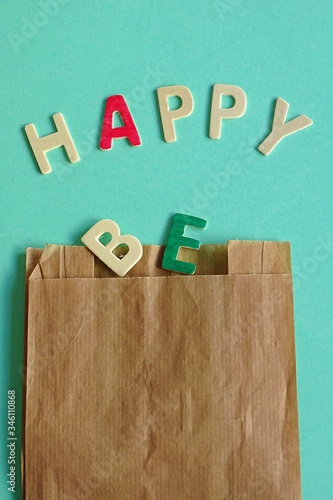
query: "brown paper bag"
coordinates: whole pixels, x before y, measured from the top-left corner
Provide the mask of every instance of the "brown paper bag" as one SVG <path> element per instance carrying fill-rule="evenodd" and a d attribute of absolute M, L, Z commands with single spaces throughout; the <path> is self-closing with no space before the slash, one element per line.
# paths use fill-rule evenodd
<path fill-rule="evenodd" d="M 146 246 L 142 259 L 124 279 L 116 277 L 84 247 L 62 247 L 50 245 L 43 250 L 27 249 L 28 301 L 26 414 L 25 429 L 25 496 L 27 500 L 99 499 L 108 500 L 295 500 L 300 499 L 300 477 L 296 390 L 292 284 L 288 243 L 231 241 L 227 245 L 204 245 L 197 251 L 181 249 L 182 258 L 197 263 L 196 276 L 182 276 L 160 269 L 162 247 Z"/>

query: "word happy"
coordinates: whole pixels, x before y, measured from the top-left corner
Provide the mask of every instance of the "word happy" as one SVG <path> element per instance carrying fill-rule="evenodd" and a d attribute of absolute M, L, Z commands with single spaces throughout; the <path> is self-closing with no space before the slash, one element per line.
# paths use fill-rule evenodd
<path fill-rule="evenodd" d="M 99 147 L 104 152 L 112 149 L 114 139 L 127 139 L 131 146 L 136 147 L 141 146 L 141 137 L 125 99 L 123 95 L 113 95 L 107 98 L 102 124 Z M 46 155 L 48 151 L 61 147 L 65 148 L 69 162 L 74 163 L 78 162 L 80 158 L 62 113 L 58 113 L 53 115 L 56 132 L 39 138 L 35 127 L 32 123 L 25 126 L 25 131 L 39 168 L 42 174 L 49 174 L 52 170 Z M 170 143 L 177 140 L 175 125 L 176 120 L 183 119 L 191 115 L 194 108 L 194 99 L 188 87 L 178 85 L 157 88 L 157 96 L 161 121 L 165 142 Z M 234 85 L 220 84 L 214 84 L 210 112 L 210 122 L 209 137 L 214 140 L 220 139 L 222 130 L 223 122 L 227 120 L 240 118 L 246 113 L 247 101 L 246 95 L 243 89 Z M 286 122 L 289 105 L 284 99 L 278 98 L 276 102 L 271 132 L 257 148 L 264 155 L 269 155 L 281 140 L 285 137 L 312 125 L 312 120 L 304 114 Z M 182 104 L 176 109 L 169 109 L 169 97 L 178 97 Z M 223 107 L 223 96 L 230 96 L 234 101 L 233 106 L 229 108 Z M 113 126 L 115 113 L 119 115 L 123 123 L 120 127 Z"/>

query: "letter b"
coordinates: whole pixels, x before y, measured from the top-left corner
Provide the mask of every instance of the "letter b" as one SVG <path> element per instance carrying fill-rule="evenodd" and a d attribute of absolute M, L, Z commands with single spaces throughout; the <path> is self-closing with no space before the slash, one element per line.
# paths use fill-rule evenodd
<path fill-rule="evenodd" d="M 107 219 L 98 222 L 80 239 L 88 249 L 92 252 L 119 276 L 125 276 L 130 269 L 141 259 L 143 251 L 140 241 L 135 237 L 131 235 L 121 235 L 119 227 L 114 221 Z M 126 245 L 128 248 L 128 252 L 121 258 L 118 257 L 114 251 L 121 245 Z M 106 233 L 110 235 L 112 239 L 107 245 L 103 245 L 99 239 Z"/>

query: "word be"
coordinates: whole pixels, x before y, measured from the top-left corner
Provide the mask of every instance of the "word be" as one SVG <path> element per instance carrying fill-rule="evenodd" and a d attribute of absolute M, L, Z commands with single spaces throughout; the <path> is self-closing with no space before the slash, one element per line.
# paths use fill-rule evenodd
<path fill-rule="evenodd" d="M 122 277 L 126 275 L 141 258 L 143 253 L 142 245 L 138 239 L 131 235 L 121 235 L 119 227 L 114 221 L 107 219 L 98 222 L 81 238 L 82 242 L 101 260 L 112 270 L 118 275 Z M 206 227 L 207 221 L 204 219 L 188 215 L 176 213 L 173 218 L 162 262 L 162 268 L 172 271 L 184 274 L 194 274 L 196 269 L 195 265 L 191 263 L 177 260 L 177 256 L 180 248 L 183 247 L 199 250 L 200 246 L 200 241 L 196 239 L 185 237 L 184 234 L 185 227 L 188 225 L 202 229 Z M 111 235 L 111 240 L 105 246 L 101 240 L 104 235 Z M 122 254 L 117 256 L 116 252 L 120 247 L 121 251 L 125 247 L 125 255 Z"/>
<path fill-rule="evenodd" d="M 122 95 L 114 95 L 107 98 L 103 120 L 100 141 L 100 149 L 104 151 L 112 149 L 114 139 L 126 138 L 133 147 L 141 146 L 141 138 L 125 99 Z M 49 174 L 52 170 L 45 153 L 53 149 L 63 146 L 71 163 L 79 161 L 79 156 L 62 114 L 57 112 L 53 117 L 56 128 L 55 133 L 42 137 L 38 137 L 34 124 L 26 124 L 25 131 L 39 168 L 42 174 Z M 190 116 L 194 108 L 193 96 L 188 88 L 180 85 L 157 88 L 157 95 L 161 120 L 165 142 L 169 143 L 177 140 L 174 121 Z M 244 90 L 234 85 L 216 84 L 213 89 L 210 116 L 210 124 L 209 137 L 216 140 L 220 139 L 223 121 L 242 117 L 246 111 L 247 99 Z M 277 98 L 271 132 L 263 142 L 259 145 L 258 149 L 263 155 L 268 155 L 283 138 L 307 127 L 314 122 L 304 114 L 286 123 L 289 104 L 281 98 Z M 170 110 L 169 103 L 169 97 L 177 97 L 182 101 L 178 109 Z M 234 100 L 233 106 L 229 108 L 223 108 L 222 103 L 224 95 L 231 96 Z M 114 120 L 115 112 L 119 115 L 123 122 L 122 126 L 114 127 Z"/>

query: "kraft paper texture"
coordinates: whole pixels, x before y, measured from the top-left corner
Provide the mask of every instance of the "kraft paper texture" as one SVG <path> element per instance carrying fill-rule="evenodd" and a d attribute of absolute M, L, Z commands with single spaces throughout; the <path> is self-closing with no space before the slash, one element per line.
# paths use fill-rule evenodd
<path fill-rule="evenodd" d="M 232 241 L 225 245 L 204 245 L 197 251 L 183 249 L 178 257 L 198 264 L 195 276 L 184 276 L 160 269 L 163 247 L 145 246 L 142 260 L 123 278 L 117 277 L 84 247 L 66 247 L 49 245 L 43 250 L 27 249 L 27 313 L 24 481 L 26 500 L 67 500 L 72 499 L 119 500 L 300 500 L 300 478 L 292 285 L 289 243 Z"/>

